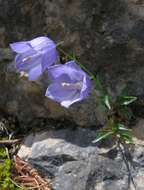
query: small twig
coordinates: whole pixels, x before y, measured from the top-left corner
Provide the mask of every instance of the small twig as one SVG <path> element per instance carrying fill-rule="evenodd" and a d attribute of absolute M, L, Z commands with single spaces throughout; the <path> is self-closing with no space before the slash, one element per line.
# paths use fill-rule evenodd
<path fill-rule="evenodd" d="M 22 140 L 23 139 L 15 139 L 13 140 L 0 140 L 0 146 L 1 144 L 4 145 L 8 145 L 20 143 Z"/>

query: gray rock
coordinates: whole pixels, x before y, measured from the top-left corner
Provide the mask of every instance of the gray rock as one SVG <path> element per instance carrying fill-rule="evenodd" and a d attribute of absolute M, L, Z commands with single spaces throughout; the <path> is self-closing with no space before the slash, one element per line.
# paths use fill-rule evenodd
<path fill-rule="evenodd" d="M 95 146 L 92 142 L 95 138 L 95 131 L 93 130 L 81 128 L 72 129 L 68 128 L 70 129 L 52 130 L 45 131 L 38 133 L 33 133 L 26 137 L 18 153 L 19 156 L 27 161 L 37 168 L 40 173 L 47 179 L 51 178 L 52 186 L 55 190 L 128 190 L 128 172 L 122 159 L 120 153 L 115 154 L 112 149 L 109 153 L 109 148 L 99 147 Z M 135 182 L 137 186 L 137 190 L 142 190 L 143 186 L 143 182 L 142 182 L 144 173 L 143 166 L 144 153 L 144 149 L 143 142 L 135 139 L 135 147 L 132 152 L 133 162 L 135 169 L 131 166 L 131 172 Z M 132 184 L 130 184 L 132 190 L 133 190 Z"/>

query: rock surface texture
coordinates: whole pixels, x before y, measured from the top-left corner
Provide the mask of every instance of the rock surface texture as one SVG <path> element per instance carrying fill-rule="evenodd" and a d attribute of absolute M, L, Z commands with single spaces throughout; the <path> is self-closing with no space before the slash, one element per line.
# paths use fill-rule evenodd
<path fill-rule="evenodd" d="M 129 182 L 129 178 L 127 169 L 120 153 L 114 150 L 103 148 L 99 148 L 90 142 L 95 139 L 95 131 L 87 129 L 78 128 L 76 129 L 71 129 L 51 130 L 43 132 L 30 134 L 24 141 L 19 151 L 18 155 L 29 162 L 47 179 L 51 179 L 52 183 L 53 190 L 129 190 L 129 184 L 132 190 L 134 190 L 133 186 Z M 136 144 L 132 152 L 133 166 L 135 167 L 130 167 L 133 178 L 138 190 L 143 190 L 144 171 L 143 167 L 144 151 L 144 144 L 135 139 Z M 137 145 L 140 143 L 142 145 Z"/>
<path fill-rule="evenodd" d="M 139 101 L 133 108 L 137 117 L 144 117 L 144 22 L 144 1 L 140 0 L 40 0 L 0 0 L 0 116 L 5 113 L 15 118 L 14 123 L 15 121 L 18 131 L 21 126 L 22 132 L 27 127 L 41 129 L 41 126 L 48 130 L 41 132 L 33 133 L 26 137 L 19 151 L 19 156 L 32 164 L 43 174 L 46 179 L 51 178 L 54 190 L 128 190 L 128 172 L 120 154 L 114 151 L 98 147 L 91 143 L 95 136 L 95 131 L 89 129 L 99 124 L 99 121 L 103 121 L 103 115 L 98 114 L 96 98 L 92 95 L 86 100 L 75 104 L 69 109 L 64 108 L 44 96 L 48 83 L 46 72 L 37 82 L 30 82 L 26 79 L 22 77 L 16 72 L 13 61 L 14 56 L 8 47 L 9 43 L 24 40 L 29 40 L 38 36 L 45 35 L 51 38 L 58 43 L 63 41 L 63 49 L 78 56 L 84 65 L 95 74 L 98 74 L 103 83 L 114 97 L 118 95 L 124 90 L 130 95 L 138 95 Z M 131 166 L 131 171 L 138 190 L 144 190 L 144 162 L 144 146 L 143 141 L 138 142 L 137 139 L 135 148 L 133 148 L 132 155 L 134 168 Z M 138 124 L 135 132 L 137 136 L 143 139 L 143 134 L 138 132 L 140 128 L 143 132 L 143 119 Z M 79 128 L 78 126 L 85 126 L 90 128 Z M 133 186 L 131 184 L 131 190 L 133 190 Z M 76 129 L 72 128 L 77 126 Z"/>
<path fill-rule="evenodd" d="M 129 95 L 137 95 L 143 104 L 144 88 L 144 28 L 144 5 L 143 1 L 129 0 L 93 0 L 89 1 L 85 0 L 30 0 L 12 0 L 0 0 L 0 48 L 7 48 L 9 43 L 21 40 L 27 40 L 42 35 L 46 35 L 53 39 L 57 42 L 64 41 L 63 48 L 69 52 L 74 53 L 78 56 L 83 64 L 95 74 L 99 74 L 102 81 L 108 88 L 112 95 L 118 95 L 122 90 L 127 89 Z M 86 126 L 91 126 L 96 124 L 100 117 L 95 110 L 95 98 L 91 97 L 85 102 L 76 104 L 69 110 L 63 109 L 57 104 L 45 98 L 46 83 L 41 86 L 35 83 L 30 83 L 26 80 L 20 79 L 14 70 L 10 69 L 11 62 L 13 58 L 7 49 L 0 49 L 0 109 L 3 108 L 6 112 L 11 113 L 19 117 L 19 120 L 24 122 L 33 120 L 34 117 L 55 118 L 69 118 L 79 125 Z M 135 113 L 143 117 L 144 110 L 140 103 Z M 80 115 L 77 117 L 77 112 Z"/>

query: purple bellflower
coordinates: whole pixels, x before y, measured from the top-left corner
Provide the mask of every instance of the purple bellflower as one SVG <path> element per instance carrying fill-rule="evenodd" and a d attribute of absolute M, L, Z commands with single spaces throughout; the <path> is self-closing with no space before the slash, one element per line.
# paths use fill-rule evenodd
<path fill-rule="evenodd" d="M 51 99 L 55 101 L 60 103 L 63 106 L 67 108 L 72 104 L 76 102 L 80 101 L 86 98 L 91 90 L 91 80 L 89 76 L 73 61 L 70 61 L 63 65 L 61 65 L 61 64 L 50 67 L 48 71 L 49 77 L 52 82 L 49 87 L 48 87 L 45 95 Z"/>
<path fill-rule="evenodd" d="M 35 80 L 41 75 L 44 70 L 53 64 L 56 60 L 58 56 L 57 50 L 56 49 L 56 45 L 52 40 L 48 38 L 43 36 L 44 37 L 38 37 L 30 41 L 24 41 L 12 43 L 11 42 L 10 46 L 13 51 L 17 53 L 15 60 L 17 70 L 21 72 L 21 71 L 27 73 L 28 75 L 29 80 Z"/>

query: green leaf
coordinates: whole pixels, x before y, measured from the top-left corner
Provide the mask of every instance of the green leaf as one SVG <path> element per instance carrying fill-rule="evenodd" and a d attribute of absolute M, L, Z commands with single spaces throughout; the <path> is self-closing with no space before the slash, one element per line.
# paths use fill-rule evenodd
<path fill-rule="evenodd" d="M 108 95 L 107 94 L 104 98 L 104 102 L 108 109 L 111 110 L 110 100 Z"/>
<path fill-rule="evenodd" d="M 131 133 L 127 132 L 123 133 L 120 135 L 121 140 L 122 139 L 127 143 L 132 144 L 133 142 L 132 136 Z"/>
<path fill-rule="evenodd" d="M 131 130 L 126 128 L 123 124 L 118 123 L 118 129 L 122 131 L 129 131 L 130 133 Z"/>
<path fill-rule="evenodd" d="M 123 139 L 124 139 L 126 143 L 131 144 L 133 144 L 134 143 L 132 138 L 131 138 L 124 136 Z"/>
<path fill-rule="evenodd" d="M 124 96 L 122 97 L 121 98 L 121 105 L 128 105 L 137 100 L 137 97 L 133 96 Z"/>
<path fill-rule="evenodd" d="M 105 135 L 104 133 L 99 136 L 99 137 L 92 141 L 92 143 L 96 143 L 102 140 L 110 137 L 113 133 L 114 132 L 109 131 L 111 132 L 105 132 Z"/>
<path fill-rule="evenodd" d="M 124 131 L 131 131 L 131 130 L 124 127 L 119 127 L 119 130 Z"/>

